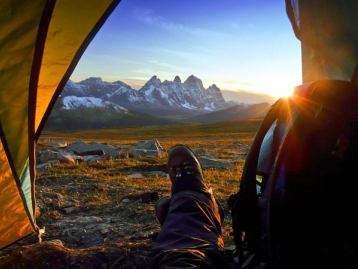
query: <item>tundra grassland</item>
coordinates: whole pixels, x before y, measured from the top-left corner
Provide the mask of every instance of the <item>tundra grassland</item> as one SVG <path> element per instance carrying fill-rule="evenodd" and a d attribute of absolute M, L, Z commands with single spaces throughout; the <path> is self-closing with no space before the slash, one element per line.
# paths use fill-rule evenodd
<path fill-rule="evenodd" d="M 155 204 L 158 199 L 170 196 L 170 181 L 167 176 L 166 157 L 156 158 L 143 157 L 139 158 L 132 158 L 125 157 L 90 163 L 81 162 L 74 164 L 55 164 L 42 170 L 37 171 L 36 195 L 39 212 L 37 219 L 39 226 L 46 229 L 44 240 L 60 239 L 66 248 L 86 250 L 113 245 L 126 250 L 126 268 L 138 268 L 137 264 L 142 264 L 147 261 L 151 246 L 160 230 L 160 226 L 155 218 Z M 151 140 L 156 139 L 166 151 L 175 144 L 184 144 L 190 147 L 199 156 L 210 156 L 216 159 L 230 162 L 231 168 L 227 169 L 219 168 L 204 168 L 204 176 L 224 209 L 226 216 L 223 225 L 223 236 L 227 248 L 233 248 L 233 243 L 230 211 L 227 205 L 227 200 L 230 195 L 237 192 L 245 158 L 247 154 L 255 134 L 261 123 L 261 119 L 257 119 L 202 125 L 178 125 L 163 127 L 147 127 L 80 131 L 70 132 L 44 132 L 38 143 L 38 149 L 43 149 L 52 141 L 63 140 L 69 143 L 79 140 L 88 142 L 92 141 L 109 144 L 115 146 L 122 145 L 131 146 L 142 140 Z"/>

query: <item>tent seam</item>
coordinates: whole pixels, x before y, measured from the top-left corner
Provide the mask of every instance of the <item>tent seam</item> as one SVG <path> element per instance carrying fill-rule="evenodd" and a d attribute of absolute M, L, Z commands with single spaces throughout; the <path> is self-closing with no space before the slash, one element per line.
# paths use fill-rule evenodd
<path fill-rule="evenodd" d="M 31 196 L 33 209 L 35 230 L 40 236 L 40 230 L 36 223 L 36 217 L 35 219 L 36 211 L 35 186 L 36 169 L 35 168 L 36 163 L 35 154 L 35 126 L 37 95 L 38 84 L 39 76 L 41 68 L 43 53 L 45 46 L 46 39 L 48 30 L 52 15 L 56 2 L 56 0 L 48 0 L 45 5 L 43 10 L 42 15 L 38 29 L 36 38 L 35 49 L 31 71 L 29 86 L 28 111 L 28 135 L 29 157 L 29 165 L 31 185 Z"/>

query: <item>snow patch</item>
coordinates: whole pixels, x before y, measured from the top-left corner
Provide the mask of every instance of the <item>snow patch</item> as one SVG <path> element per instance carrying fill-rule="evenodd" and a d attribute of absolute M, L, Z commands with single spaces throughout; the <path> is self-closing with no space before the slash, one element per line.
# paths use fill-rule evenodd
<path fill-rule="evenodd" d="M 108 101 L 104 101 L 100 98 L 92 97 L 83 97 L 71 96 L 67 96 L 63 98 L 63 108 L 68 110 L 71 109 L 82 107 L 89 108 L 105 108 L 110 107 L 114 109 L 119 112 L 129 113 L 127 109 L 121 106 L 114 103 Z"/>

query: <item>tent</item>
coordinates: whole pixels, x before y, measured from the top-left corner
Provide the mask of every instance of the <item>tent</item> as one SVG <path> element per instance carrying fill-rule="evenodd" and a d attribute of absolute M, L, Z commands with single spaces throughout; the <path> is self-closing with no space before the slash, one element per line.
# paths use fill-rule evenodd
<path fill-rule="evenodd" d="M 120 1 L 116 0 L 0 0 L 0 132 L 1 136 L 0 149 L 0 249 L 35 231 L 40 235 L 41 231 L 35 223 L 35 193 L 34 189 L 35 175 L 35 144 L 58 95 L 64 86 L 88 44 Z M 358 25 L 357 21 L 358 5 L 357 0 L 286 0 L 287 10 L 297 37 L 302 40 L 303 70 L 303 80 L 308 81 L 323 78 L 349 79 L 357 62 L 358 57 Z"/>
<path fill-rule="evenodd" d="M 350 80 L 358 63 L 358 1 L 354 0 L 286 0 L 286 5 L 287 13 L 291 21 L 295 35 L 302 43 L 302 66 L 303 82 L 307 82 L 322 79 Z"/>
<path fill-rule="evenodd" d="M 120 1 L 116 0 L 6 0 L 0 2 L 0 131 L 1 135 L 0 152 L 0 249 L 34 232 L 41 233 L 35 221 L 35 194 L 34 190 L 35 172 L 35 143 L 58 95 L 64 86 L 88 44 Z"/>

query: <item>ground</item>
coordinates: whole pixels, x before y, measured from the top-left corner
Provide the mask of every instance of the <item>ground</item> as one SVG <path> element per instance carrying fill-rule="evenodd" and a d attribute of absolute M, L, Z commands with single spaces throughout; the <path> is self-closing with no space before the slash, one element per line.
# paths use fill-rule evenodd
<path fill-rule="evenodd" d="M 46 232 L 43 238 L 44 244 L 28 245 L 34 241 L 34 237 L 24 239 L 0 256 L 0 268 L 32 268 L 35 259 L 38 268 L 60 268 L 145 268 L 149 260 L 151 245 L 160 229 L 155 217 L 154 205 L 157 200 L 170 195 L 170 181 L 165 174 L 166 170 L 166 157 L 160 158 L 121 158 L 92 163 L 58 164 L 38 172 L 36 184 L 36 198 L 40 213 L 37 220 L 40 227 L 45 227 Z M 210 125 L 177 126 L 93 131 L 86 131 L 71 133 L 44 133 L 39 142 L 39 148 L 45 147 L 48 142 L 58 139 L 96 141 L 109 143 L 113 145 L 124 145 L 136 144 L 138 140 L 157 139 L 166 150 L 176 144 L 186 144 L 199 154 L 205 152 L 221 159 L 229 160 L 234 166 L 230 169 L 204 169 L 204 175 L 224 209 L 226 216 L 223 227 L 223 234 L 227 249 L 231 248 L 233 243 L 230 213 L 226 201 L 230 194 L 237 192 L 245 157 L 260 122 L 259 120 L 253 120 Z"/>

